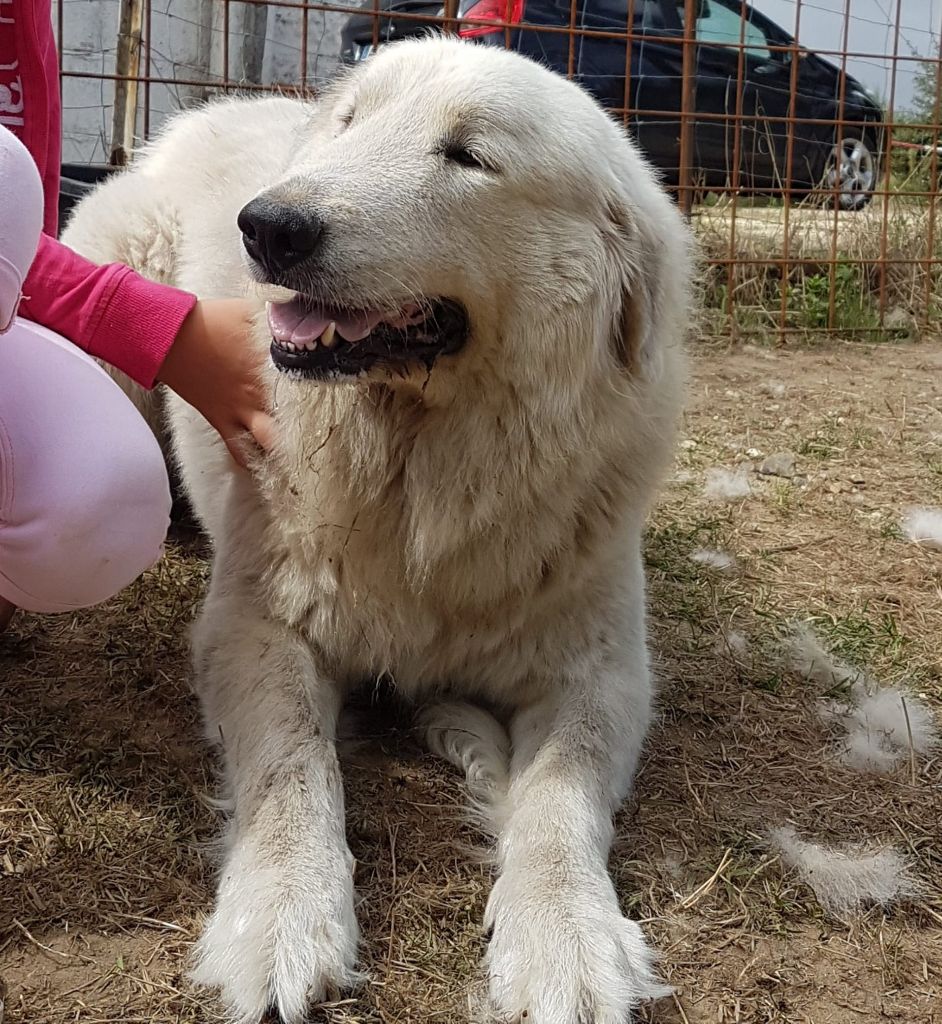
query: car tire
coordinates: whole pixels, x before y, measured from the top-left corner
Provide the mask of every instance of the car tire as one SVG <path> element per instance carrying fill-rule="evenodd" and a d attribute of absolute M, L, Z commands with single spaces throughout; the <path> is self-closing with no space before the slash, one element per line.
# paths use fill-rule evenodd
<path fill-rule="evenodd" d="M 840 138 L 836 140 L 827 159 L 822 185 L 825 203 L 833 207 L 836 202 L 839 209 L 847 211 L 861 211 L 871 202 L 880 177 L 880 161 L 878 144 L 871 133 L 848 127 Z"/>

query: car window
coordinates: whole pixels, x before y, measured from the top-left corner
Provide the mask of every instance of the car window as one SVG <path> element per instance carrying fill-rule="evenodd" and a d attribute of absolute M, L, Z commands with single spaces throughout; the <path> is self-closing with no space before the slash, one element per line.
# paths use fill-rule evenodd
<path fill-rule="evenodd" d="M 659 35 L 676 34 L 682 31 L 678 22 L 671 23 L 672 9 L 661 0 L 634 0 L 633 4 L 626 4 L 625 0 L 593 0 L 580 5 L 582 9 L 581 27 L 606 29 L 612 31 L 626 31 L 626 14 L 633 16 L 632 28 Z M 569 0 L 565 0 L 563 7 L 568 20 L 570 7 Z M 377 0 L 367 0 L 369 4 Z"/>
<path fill-rule="evenodd" d="M 699 42 L 736 49 L 743 42 L 746 55 L 768 62 L 772 56 L 768 46 L 768 41 L 762 30 L 751 22 L 747 8 L 742 8 L 745 15 L 745 26 L 739 10 L 733 10 L 713 0 L 699 0 L 697 7 L 696 38 Z M 683 18 L 685 6 L 682 0 L 677 1 L 678 14 Z"/>
<path fill-rule="evenodd" d="M 664 12 L 664 6 L 660 0 L 645 0 L 640 4 L 641 26 L 646 29 L 657 30 L 666 30 L 673 27 L 667 24 Z"/>

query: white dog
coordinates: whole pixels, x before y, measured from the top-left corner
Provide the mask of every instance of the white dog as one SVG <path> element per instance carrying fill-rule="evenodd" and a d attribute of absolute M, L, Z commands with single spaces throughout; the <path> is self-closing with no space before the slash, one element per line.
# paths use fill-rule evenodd
<path fill-rule="evenodd" d="M 233 809 L 216 907 L 198 945 L 197 980 L 219 988 L 235 1021 L 253 1024 L 271 1007 L 287 1022 L 301 1021 L 309 1002 L 356 981 L 357 924 L 335 732 L 343 702 L 355 683 L 387 676 L 407 698 L 420 699 L 428 744 L 464 770 L 494 829 L 498 875 L 487 906 L 489 996 L 501 1018 L 540 1024 L 623 1024 L 638 1001 L 662 994 L 641 929 L 622 916 L 607 866 L 615 810 L 628 791 L 651 714 L 641 542 L 644 515 L 669 458 L 682 392 L 682 337 L 687 321 L 690 243 L 685 223 L 623 131 L 582 89 L 517 55 L 440 38 L 388 46 L 348 76 L 317 107 L 289 99 L 226 101 L 183 115 L 130 172 L 105 185 L 79 210 L 67 240 L 98 260 L 124 259 L 148 274 L 208 296 L 256 295 L 280 442 L 249 474 L 236 470 L 213 430 L 187 405 L 170 403 L 175 449 L 192 500 L 215 545 L 212 583 L 193 636 L 196 678 L 209 737 L 221 745 Z"/>

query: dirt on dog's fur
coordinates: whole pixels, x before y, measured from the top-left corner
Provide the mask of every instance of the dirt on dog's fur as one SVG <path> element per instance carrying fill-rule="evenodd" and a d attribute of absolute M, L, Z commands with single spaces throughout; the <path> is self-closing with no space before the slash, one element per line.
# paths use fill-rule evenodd
<path fill-rule="evenodd" d="M 700 356 L 675 477 L 650 525 L 646 551 L 663 717 L 651 735 L 634 799 L 622 812 L 611 864 L 625 912 L 642 921 L 678 994 L 644 1010 L 650 1021 L 845 1024 L 885 1020 L 934 1024 L 942 1017 L 942 759 L 916 755 L 888 776 L 867 776 L 838 762 L 828 724 L 817 713 L 827 695 L 785 669 L 777 640 L 794 619 L 810 620 L 825 647 L 886 683 L 903 683 L 942 714 L 942 555 L 906 541 L 898 526 L 909 506 L 942 506 L 942 345 L 908 347 L 833 346 L 825 350 L 712 352 Z M 6 1024 L 214 1022 L 221 1019 L 214 999 L 187 987 L 186 954 L 213 897 L 213 784 L 187 682 L 186 632 L 207 576 L 199 540 L 180 530 L 164 563 L 107 606 L 78 616 L 20 617 L 0 644 L 0 974 L 5 985 Z M 463 817 L 464 796 L 457 774 L 424 754 L 410 736 L 408 719 L 371 693 L 361 698 L 362 737 L 344 756 L 350 845 L 355 855 L 367 987 L 325 1008 L 330 1024 L 397 1024 L 468 1020 L 484 944 L 480 923 L 489 882 L 478 835 Z M 901 905 L 840 922 L 826 918 L 811 890 L 777 861 L 768 844 L 768 829 L 791 823 L 804 839 L 829 844 L 863 841 L 892 845 L 907 857 L 924 891 Z M 750 496 L 721 506 L 702 497 L 706 469 L 748 463 Z M 754 474 L 769 454 L 794 455 L 794 476 Z M 730 553 L 736 565 L 724 571 L 689 560 L 699 547 Z"/>

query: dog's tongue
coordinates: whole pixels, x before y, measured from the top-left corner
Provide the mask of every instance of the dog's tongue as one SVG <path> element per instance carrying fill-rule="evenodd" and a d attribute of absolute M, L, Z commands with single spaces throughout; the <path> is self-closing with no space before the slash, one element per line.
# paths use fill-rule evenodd
<path fill-rule="evenodd" d="M 268 321 L 273 338 L 280 342 L 290 342 L 296 345 L 308 345 L 318 339 L 331 323 L 335 323 L 337 331 L 345 340 L 352 342 L 364 339 L 385 316 L 380 311 L 369 311 L 354 315 L 342 314 L 307 305 L 299 298 L 280 303 L 268 303 Z"/>

